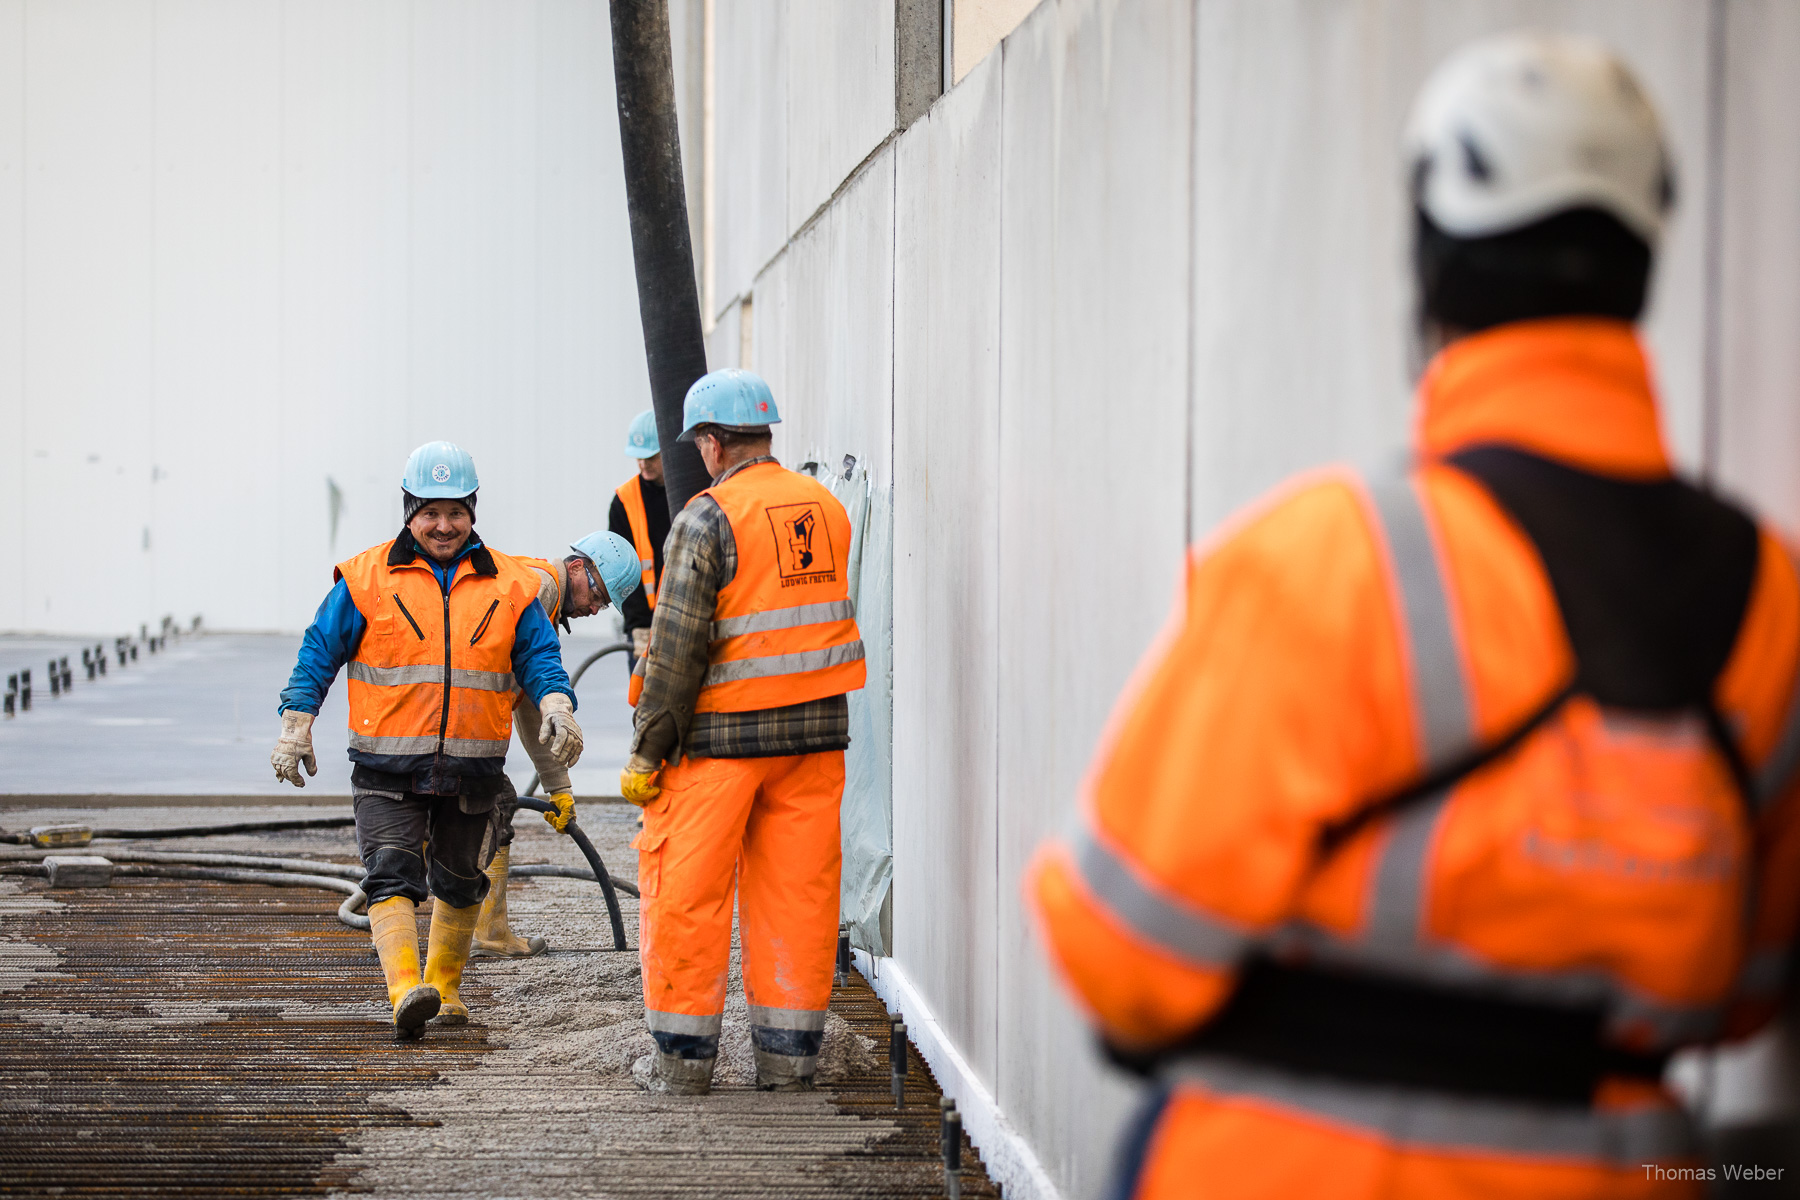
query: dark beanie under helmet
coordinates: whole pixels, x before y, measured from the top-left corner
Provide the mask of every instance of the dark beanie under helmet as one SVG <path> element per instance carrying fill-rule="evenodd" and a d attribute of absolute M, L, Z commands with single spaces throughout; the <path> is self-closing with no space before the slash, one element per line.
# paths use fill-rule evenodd
<path fill-rule="evenodd" d="M 434 501 L 430 499 L 418 497 L 403 489 L 403 526 L 408 526 L 420 508 Z M 473 522 L 476 514 L 477 493 L 471 493 L 464 497 L 454 498 L 468 509 Z"/>
<path fill-rule="evenodd" d="M 1414 259 L 1422 316 L 1471 332 L 1514 321 L 1561 316 L 1590 315 L 1636 321 L 1644 309 L 1653 255 L 1650 246 L 1615 217 L 1594 207 L 1566 211 L 1500 235 L 1460 239 L 1440 229 L 1422 209 L 1416 210 Z"/>

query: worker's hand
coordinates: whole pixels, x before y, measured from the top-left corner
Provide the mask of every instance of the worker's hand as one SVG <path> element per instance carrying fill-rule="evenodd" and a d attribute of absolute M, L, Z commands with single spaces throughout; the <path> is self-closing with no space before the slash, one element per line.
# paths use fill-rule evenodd
<path fill-rule="evenodd" d="M 624 799 L 640 808 L 646 806 L 659 795 L 661 790 L 656 781 L 660 767 L 639 755 L 633 754 L 621 774 L 621 794 Z"/>
<path fill-rule="evenodd" d="M 573 796 L 567 792 L 556 792 L 548 796 L 548 802 L 556 806 L 556 811 L 543 813 L 544 818 L 556 832 L 563 833 L 576 816 Z"/>
<path fill-rule="evenodd" d="M 565 769 L 574 766 L 579 760 L 583 747 L 582 733 L 574 718 L 573 702 L 566 693 L 552 692 L 545 695 L 538 705 L 544 719 L 538 735 L 539 742 L 547 744 L 549 756 Z"/>
<path fill-rule="evenodd" d="M 312 747 L 311 730 L 315 715 L 295 709 L 288 709 L 281 714 L 283 723 L 282 732 L 270 759 L 278 781 L 287 781 L 304 788 L 305 782 L 300 771 L 300 764 L 304 764 L 307 775 L 317 775 L 316 758 Z"/>
<path fill-rule="evenodd" d="M 635 658 L 641 659 L 646 657 L 650 642 L 651 631 L 649 627 L 642 627 L 631 630 L 632 653 Z"/>

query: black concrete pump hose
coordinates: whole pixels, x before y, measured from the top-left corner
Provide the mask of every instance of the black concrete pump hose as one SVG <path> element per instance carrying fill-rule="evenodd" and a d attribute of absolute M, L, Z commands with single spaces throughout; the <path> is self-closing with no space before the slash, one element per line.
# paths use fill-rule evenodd
<path fill-rule="evenodd" d="M 614 884 L 603 862 L 591 842 L 575 820 L 571 819 L 563 830 L 576 844 L 588 862 L 602 889 L 609 915 L 615 950 L 620 951 L 628 949 L 625 932 Z M 554 813 L 558 811 L 553 804 L 528 797 L 520 797 L 518 801 L 520 807 L 544 813 Z"/>

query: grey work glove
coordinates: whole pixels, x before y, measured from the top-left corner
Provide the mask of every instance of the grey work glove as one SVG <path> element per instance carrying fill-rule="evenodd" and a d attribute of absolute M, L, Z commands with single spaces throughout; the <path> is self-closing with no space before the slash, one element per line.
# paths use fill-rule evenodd
<path fill-rule="evenodd" d="M 521 695 L 516 706 L 516 721 L 520 740 L 539 776 L 540 785 L 546 795 L 572 791 L 568 770 L 551 756 L 549 745 L 538 737 L 544 722 L 538 708 L 529 698 Z"/>
<path fill-rule="evenodd" d="M 312 746 L 311 731 L 315 716 L 296 709 L 288 709 L 282 713 L 282 732 L 270 759 L 278 781 L 287 781 L 304 788 L 305 782 L 299 766 L 304 763 L 307 775 L 317 776 L 316 760 Z"/>
<path fill-rule="evenodd" d="M 553 692 L 545 695 L 539 705 L 544 720 L 538 734 L 538 741 L 548 743 L 548 755 L 565 769 L 578 763 L 583 747 L 582 732 L 575 720 L 573 703 L 569 696 L 560 692 Z"/>
<path fill-rule="evenodd" d="M 649 627 L 642 627 L 631 630 L 632 653 L 635 658 L 641 659 L 646 657 L 650 642 L 651 631 Z"/>

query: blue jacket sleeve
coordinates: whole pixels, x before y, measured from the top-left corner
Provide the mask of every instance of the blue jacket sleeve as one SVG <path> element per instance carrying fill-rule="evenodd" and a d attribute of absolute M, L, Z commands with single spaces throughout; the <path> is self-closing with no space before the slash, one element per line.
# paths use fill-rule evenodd
<path fill-rule="evenodd" d="M 539 602 L 534 600 L 523 612 L 516 626 L 512 654 L 513 672 L 515 679 L 535 704 L 541 703 L 544 696 L 551 692 L 563 692 L 575 701 L 573 689 L 563 665 L 560 644 L 554 629 Z"/>
<path fill-rule="evenodd" d="M 350 597 L 347 586 L 340 578 L 328 594 L 305 633 L 294 670 L 280 697 L 278 711 L 296 709 L 316 715 L 339 670 L 354 657 L 368 624 Z"/>

